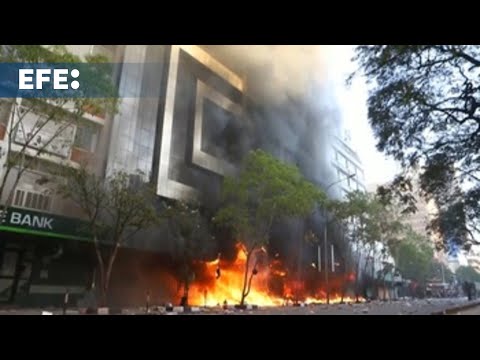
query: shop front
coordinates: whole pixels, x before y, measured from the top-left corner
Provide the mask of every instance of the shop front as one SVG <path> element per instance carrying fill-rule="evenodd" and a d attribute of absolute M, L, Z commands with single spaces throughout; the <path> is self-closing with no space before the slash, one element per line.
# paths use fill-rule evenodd
<path fill-rule="evenodd" d="M 0 304 L 9 304 L 33 306 L 38 305 L 55 305 L 60 302 L 67 289 L 73 298 L 82 294 L 91 279 L 91 272 L 93 267 L 92 245 L 85 223 L 75 219 L 41 212 L 11 207 L 2 212 L 0 219 Z"/>

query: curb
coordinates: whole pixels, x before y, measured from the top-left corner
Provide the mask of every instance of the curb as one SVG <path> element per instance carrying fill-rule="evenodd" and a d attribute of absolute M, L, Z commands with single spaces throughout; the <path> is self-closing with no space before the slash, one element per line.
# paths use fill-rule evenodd
<path fill-rule="evenodd" d="M 152 306 L 148 311 L 144 310 L 145 311 L 134 315 L 155 315 L 156 313 L 163 314 L 194 313 L 198 313 L 201 311 L 200 307 L 194 307 L 172 306 Z M 128 315 L 126 314 L 132 315 L 128 309 L 101 307 L 96 309 L 90 308 L 86 309 L 84 308 L 77 311 L 78 314 L 85 315 Z M 67 310 L 67 315 L 70 310 Z"/>
<path fill-rule="evenodd" d="M 78 310 L 78 314 L 83 315 L 118 315 L 122 314 L 123 310 L 118 308 L 100 307 L 96 309 L 90 308 L 82 308 Z M 76 311 L 74 310 L 67 310 L 67 315 L 69 311 Z"/>
<path fill-rule="evenodd" d="M 479 306 L 480 306 L 480 300 L 478 300 L 466 304 L 457 306 L 439 311 L 432 312 L 430 315 L 449 315 L 465 310 Z"/>
<path fill-rule="evenodd" d="M 200 312 L 200 308 L 199 307 L 191 306 L 174 306 L 172 307 L 166 307 L 164 308 L 167 313 L 196 313 Z"/>
<path fill-rule="evenodd" d="M 234 305 L 233 308 L 235 310 L 257 310 L 258 308 L 258 306 L 256 305 L 246 304 L 248 305 Z"/>
<path fill-rule="evenodd" d="M 166 306 L 151 306 L 148 311 L 144 308 L 142 313 L 140 310 L 132 312 L 129 308 L 124 308 L 109 307 L 87 308 L 82 307 L 65 309 L 65 313 L 59 311 L 49 310 L 43 310 L 39 313 L 42 315 L 115 315 L 166 315 L 189 314 L 195 314 L 202 313 L 204 309 L 203 307 L 195 306 L 173 306 L 171 303 Z M 232 305 L 225 305 L 219 308 L 225 311 L 231 311 L 238 312 L 259 310 L 260 308 L 258 305 L 246 304 L 242 306 L 230 304 Z M 306 304 L 301 304 L 298 306 L 306 307 Z"/>

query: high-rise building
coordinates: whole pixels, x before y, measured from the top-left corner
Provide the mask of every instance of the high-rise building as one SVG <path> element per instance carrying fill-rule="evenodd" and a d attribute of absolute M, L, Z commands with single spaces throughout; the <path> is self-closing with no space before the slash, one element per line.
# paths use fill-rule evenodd
<path fill-rule="evenodd" d="M 365 179 L 365 175 L 361 160 L 357 152 L 352 148 L 350 134 L 346 130 L 343 136 L 335 136 L 332 149 L 332 165 L 336 175 L 333 183 L 337 183 L 334 187 L 335 195 L 344 200 L 347 194 L 355 191 L 366 192 Z M 359 268 L 364 270 L 360 277 L 365 275 L 370 278 L 378 278 L 386 263 L 394 263 L 393 257 L 383 255 L 383 244 L 377 243 L 372 247 L 350 242 L 352 253 L 359 257 L 356 260 Z M 388 274 L 385 278 L 387 282 L 392 281 L 392 274 Z M 355 226 L 353 222 L 346 225 L 353 228 Z"/>
<path fill-rule="evenodd" d="M 410 226 L 416 233 L 430 239 L 434 243 L 439 240 L 438 236 L 428 231 L 428 227 L 430 222 L 433 218 L 437 210 L 435 204 L 433 200 L 427 201 L 425 198 L 421 196 L 418 184 L 414 180 L 413 184 L 412 195 L 414 196 L 416 209 L 415 213 L 405 215 L 403 220 L 405 224 Z M 368 191 L 375 193 L 380 185 L 385 185 L 383 184 L 372 184 L 368 185 Z"/>
<path fill-rule="evenodd" d="M 350 138 L 347 132 L 343 137 L 335 136 L 335 139 L 333 147 L 333 155 L 332 164 L 335 170 L 336 180 L 338 182 L 337 189 L 339 194 L 343 199 L 347 193 L 354 191 L 366 191 L 364 170 L 360 159 L 356 151 L 353 150 L 350 144 Z"/>
<path fill-rule="evenodd" d="M 78 232 L 81 213 L 72 202 L 57 196 L 50 183 L 42 181 L 47 173 L 46 164 L 77 167 L 82 160 L 88 160 L 97 176 L 105 176 L 119 170 L 135 173 L 140 169 L 144 181 L 154 184 L 158 198 L 185 199 L 200 198 L 207 207 L 215 204 L 223 177 L 234 172 L 245 153 L 252 148 L 264 148 L 281 158 L 297 164 L 310 180 L 325 185 L 324 174 L 332 172 L 332 164 L 324 160 L 324 145 L 330 142 L 319 121 L 302 101 L 290 102 L 285 105 L 258 103 L 247 86 L 254 73 L 244 70 L 215 46 L 181 45 L 76 45 L 67 47 L 74 54 L 80 56 L 99 54 L 107 56 L 115 65 L 114 74 L 121 99 L 119 112 L 115 114 L 86 114 L 80 123 L 64 132 L 62 140 L 71 145 L 54 147 L 26 172 L 17 185 L 9 176 L 6 195 L 14 188 L 12 202 L 0 225 L 0 302 L 50 303 L 61 298 L 67 287 L 72 297 L 80 295 L 95 277 L 96 258 L 89 239 Z M 156 230 L 129 240 L 119 257 L 112 281 L 112 287 L 121 290 L 128 286 L 135 287 L 143 297 L 145 279 L 143 270 L 148 264 L 163 261 L 162 254 L 168 253 L 172 246 L 168 233 L 160 227 Z M 358 157 L 343 140 L 337 139 L 334 165 L 338 176 L 356 174 L 341 189 L 364 189 L 362 168 Z M 12 109 L 22 109 L 21 99 L 14 108 L 14 102 L 0 99 L 0 163 L 6 159 L 5 138 L 13 116 Z M 13 147 L 22 146 L 21 139 L 14 134 Z M 7 202 L 6 196 L 0 201 Z"/>

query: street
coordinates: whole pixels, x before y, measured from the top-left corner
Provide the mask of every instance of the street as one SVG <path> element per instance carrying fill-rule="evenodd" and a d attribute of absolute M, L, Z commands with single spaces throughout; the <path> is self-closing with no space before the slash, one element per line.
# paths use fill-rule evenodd
<path fill-rule="evenodd" d="M 405 300 L 390 302 L 375 301 L 370 303 L 356 304 L 309 305 L 302 307 L 287 306 L 283 307 L 261 308 L 253 310 L 238 310 L 231 308 L 225 310 L 221 308 L 195 308 L 196 311 L 187 315 L 428 315 L 469 304 L 467 300 L 463 298 L 459 299 L 436 299 L 414 300 Z M 0 310 L 0 315 L 43 315 L 60 315 L 63 313 L 62 309 L 20 309 Z M 174 311 L 167 312 L 164 307 L 152 307 L 151 315 L 179 315 L 183 314 L 181 308 L 175 308 Z M 145 309 L 138 308 L 122 309 L 122 315 L 145 315 Z M 480 305 L 470 310 L 461 311 L 458 315 L 480 315 Z M 67 311 L 67 315 L 80 315 L 79 311 L 75 309 L 71 309 Z"/>
<path fill-rule="evenodd" d="M 244 314 L 253 315 L 428 315 L 440 311 L 469 303 L 466 299 L 429 299 L 427 300 L 409 300 L 390 302 L 377 301 L 369 303 L 357 304 L 312 305 L 303 307 L 286 307 L 268 308 L 241 312 L 228 310 L 222 313 L 230 315 L 240 315 Z"/>
<path fill-rule="evenodd" d="M 453 314 L 451 315 L 480 315 L 480 306 L 477 306 L 472 308 L 464 310 L 463 310 Z"/>

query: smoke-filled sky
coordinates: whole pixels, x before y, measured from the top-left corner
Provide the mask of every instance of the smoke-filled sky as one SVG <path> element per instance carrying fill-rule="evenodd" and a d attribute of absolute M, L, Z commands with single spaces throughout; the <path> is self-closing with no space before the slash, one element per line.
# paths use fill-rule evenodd
<path fill-rule="evenodd" d="M 343 115 L 345 128 L 349 131 L 351 136 L 352 146 L 358 153 L 364 166 L 367 185 L 372 184 L 378 185 L 393 179 L 393 176 L 398 172 L 399 168 L 395 161 L 387 158 L 375 148 L 376 142 L 371 128 L 368 122 L 367 113 L 367 102 L 368 92 L 366 83 L 364 78 L 357 78 L 349 88 L 345 84 L 345 80 L 348 75 L 356 69 L 356 65 L 351 60 L 354 55 L 354 45 L 332 45 L 325 46 L 328 50 L 329 69 L 332 69 L 336 91 L 336 95 Z"/>
<path fill-rule="evenodd" d="M 331 114 L 340 112 L 340 117 L 343 121 L 344 129 L 348 131 L 351 139 L 351 145 L 358 153 L 364 165 L 366 185 L 376 185 L 384 183 L 392 179 L 397 170 L 397 165 L 376 150 L 373 133 L 368 123 L 366 102 L 368 93 L 364 78 L 357 78 L 350 88 L 345 85 L 346 78 L 355 68 L 355 64 L 351 60 L 354 54 L 354 46 L 348 45 L 202 45 L 218 58 L 229 64 L 234 71 L 240 74 L 246 74 L 248 79 L 247 90 L 252 97 L 260 100 L 278 104 L 288 102 L 288 97 L 298 97 L 307 98 L 309 103 L 317 103 L 319 109 L 328 107 Z M 313 83 L 321 84 L 323 89 L 320 93 Z M 333 116 L 335 122 L 340 120 L 338 116 Z"/>
<path fill-rule="evenodd" d="M 287 101 L 286 96 L 297 97 L 304 97 L 315 82 L 320 82 L 326 77 L 326 57 L 322 46 L 302 45 L 202 45 L 218 58 L 223 60 L 231 69 L 240 74 L 246 74 L 248 78 L 248 88 L 250 95 L 262 101 L 267 101 L 279 104 Z"/>

